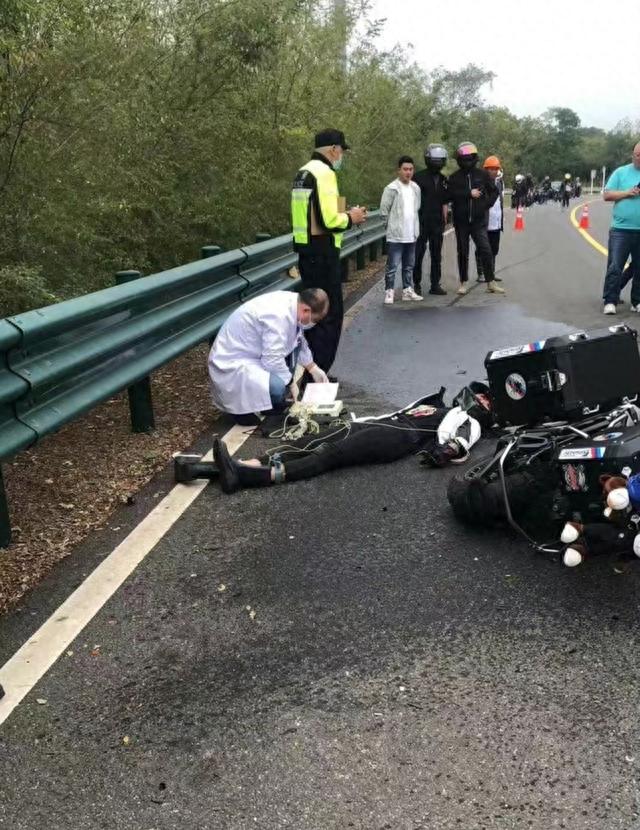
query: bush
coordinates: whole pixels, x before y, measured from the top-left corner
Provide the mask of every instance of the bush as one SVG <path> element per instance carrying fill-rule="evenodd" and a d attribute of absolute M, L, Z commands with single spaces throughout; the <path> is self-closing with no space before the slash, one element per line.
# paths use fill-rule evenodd
<path fill-rule="evenodd" d="M 48 289 L 40 268 L 19 264 L 0 267 L 0 317 L 5 317 L 35 308 L 39 308 L 57 302 L 59 298 Z"/>

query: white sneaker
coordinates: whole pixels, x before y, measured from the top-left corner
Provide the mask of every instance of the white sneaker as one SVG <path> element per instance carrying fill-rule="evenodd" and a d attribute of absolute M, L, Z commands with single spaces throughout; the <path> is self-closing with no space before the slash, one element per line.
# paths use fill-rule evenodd
<path fill-rule="evenodd" d="M 467 286 L 466 288 L 465 284 L 461 284 L 456 293 L 459 295 L 466 295 L 468 291 Z"/>
<path fill-rule="evenodd" d="M 640 305 L 636 305 L 630 304 L 630 311 L 633 312 L 640 313 Z"/>
<path fill-rule="evenodd" d="M 609 304 L 605 304 L 603 311 L 604 315 L 615 315 L 617 312 L 615 304 L 611 303 L 607 303 Z"/>
<path fill-rule="evenodd" d="M 487 282 L 487 292 L 490 293 L 505 294 L 505 289 L 498 285 L 495 281 Z"/>
<path fill-rule="evenodd" d="M 407 288 L 403 289 L 402 296 L 403 301 L 419 301 L 423 300 L 423 296 L 417 294 L 412 286 Z"/>
<path fill-rule="evenodd" d="M 385 292 L 384 300 L 384 304 L 393 304 L 394 302 L 394 289 L 386 289 Z"/>

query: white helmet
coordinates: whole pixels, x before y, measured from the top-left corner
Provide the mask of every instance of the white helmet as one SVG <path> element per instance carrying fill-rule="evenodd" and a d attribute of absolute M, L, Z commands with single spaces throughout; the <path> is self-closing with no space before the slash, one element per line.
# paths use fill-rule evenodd
<path fill-rule="evenodd" d="M 522 174 L 516 174 L 515 179 L 515 181 L 519 183 L 520 182 L 524 180 L 524 175 Z"/>

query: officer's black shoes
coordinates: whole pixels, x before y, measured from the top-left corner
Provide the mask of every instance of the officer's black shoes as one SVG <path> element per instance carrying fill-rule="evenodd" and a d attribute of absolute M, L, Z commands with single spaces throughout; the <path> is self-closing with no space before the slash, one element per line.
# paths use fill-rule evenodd
<path fill-rule="evenodd" d="M 421 294 L 421 283 L 416 283 L 414 280 L 414 290 L 417 294 Z"/>
<path fill-rule="evenodd" d="M 235 492 L 240 489 L 240 479 L 237 468 L 238 466 L 231 457 L 226 446 L 220 439 L 216 438 L 213 444 L 213 454 L 214 462 L 219 471 L 219 478 L 221 487 L 224 493 L 230 494 Z"/>
<path fill-rule="evenodd" d="M 433 286 L 429 291 L 429 294 L 434 295 L 443 296 L 447 294 L 447 291 L 443 289 L 440 285 L 435 285 L 437 286 Z"/>

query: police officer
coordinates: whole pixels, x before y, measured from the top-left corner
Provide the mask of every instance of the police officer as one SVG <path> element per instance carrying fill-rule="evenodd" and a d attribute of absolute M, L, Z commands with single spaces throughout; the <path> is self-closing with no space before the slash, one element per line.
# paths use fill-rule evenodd
<path fill-rule="evenodd" d="M 299 267 L 304 288 L 323 288 L 329 297 L 330 306 L 328 315 L 305 335 L 318 366 L 327 373 L 334 361 L 341 334 L 343 319 L 343 300 L 339 257 L 343 232 L 355 224 L 360 224 L 366 220 L 366 209 L 358 206 L 347 211 L 339 209 L 339 198 L 336 171 L 341 168 L 345 151 L 349 149 L 343 131 L 327 129 L 315 134 L 315 150 L 310 161 L 299 170 L 293 184 L 291 206 L 294 247 L 299 256 Z"/>
<path fill-rule="evenodd" d="M 446 204 L 448 200 L 448 192 L 447 177 L 441 172 L 446 164 L 448 155 L 444 145 L 430 143 L 424 154 L 426 169 L 420 171 L 414 175 L 414 181 L 421 189 L 420 226 L 420 234 L 416 243 L 415 262 L 413 278 L 415 292 L 421 294 L 422 267 L 427 245 L 430 253 L 430 295 L 443 295 L 447 293 L 441 286 L 441 267 L 443 236 L 446 222 Z"/>

